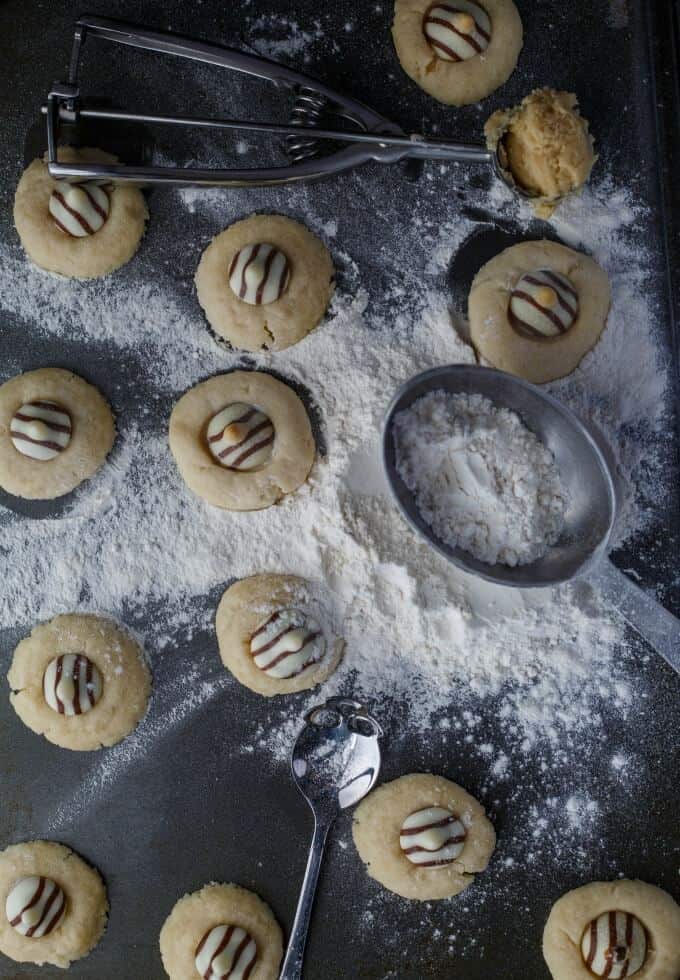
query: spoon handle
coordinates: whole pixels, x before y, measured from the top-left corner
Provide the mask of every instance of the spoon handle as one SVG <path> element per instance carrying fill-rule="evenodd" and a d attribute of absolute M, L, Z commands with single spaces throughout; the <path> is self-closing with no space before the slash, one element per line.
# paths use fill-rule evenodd
<path fill-rule="evenodd" d="M 303 958 L 317 884 L 327 837 L 333 820 L 321 819 L 314 813 L 314 831 L 302 887 L 287 949 L 279 980 L 300 980 L 302 973 Z"/>

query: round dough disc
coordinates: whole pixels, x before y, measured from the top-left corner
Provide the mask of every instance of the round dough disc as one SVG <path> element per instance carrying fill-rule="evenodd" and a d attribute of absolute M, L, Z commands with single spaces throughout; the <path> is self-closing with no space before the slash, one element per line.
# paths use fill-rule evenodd
<path fill-rule="evenodd" d="M 265 509 L 299 487 L 306 480 L 315 459 L 315 444 L 308 416 L 300 399 L 287 385 L 269 375 L 252 371 L 235 371 L 208 379 L 185 393 L 176 405 L 171 415 L 169 433 L 170 447 L 184 481 L 191 490 L 211 504 L 228 510 L 243 511 Z M 233 403 L 244 403 L 258 408 L 272 421 L 275 433 L 271 460 L 260 469 L 249 471 L 238 471 L 221 466 L 209 452 L 205 435 L 210 420 L 226 406 Z"/>
<path fill-rule="evenodd" d="M 545 240 L 523 243 L 509 247 L 485 264 L 476 275 L 469 294 L 468 307 L 471 340 L 479 355 L 495 367 L 538 384 L 561 378 L 573 372 L 587 352 L 596 344 L 605 326 L 611 302 L 610 284 L 606 273 L 592 258 L 559 244 Z M 546 268 L 566 276 L 579 295 L 579 314 L 572 327 L 563 334 L 543 339 L 521 336 L 511 325 L 508 314 L 511 290 L 524 273 Z"/>
<path fill-rule="evenodd" d="M 268 696 L 291 693 L 313 688 L 328 678 L 337 667 L 343 654 L 344 642 L 334 634 L 323 608 L 313 595 L 307 582 L 301 578 L 289 575 L 261 574 L 238 581 L 225 591 L 218 608 L 216 618 L 216 629 L 221 658 L 224 664 L 241 683 L 258 693 Z M 292 607 L 308 613 L 322 628 L 326 642 L 326 651 L 322 660 L 296 676 L 288 679 L 279 679 L 269 676 L 255 664 L 250 649 L 250 641 L 253 634 L 276 610 Z"/>
<path fill-rule="evenodd" d="M 492 26 L 490 43 L 484 52 L 467 60 L 458 62 L 444 60 L 435 54 L 423 31 L 424 16 L 433 5 L 433 0 L 396 0 L 392 36 L 400 63 L 408 75 L 426 92 L 442 103 L 459 106 L 478 102 L 505 83 L 516 66 L 523 43 L 523 29 L 519 14 L 512 0 L 476 0 L 489 16 Z"/>
<path fill-rule="evenodd" d="M 42 965 L 46 963 L 65 969 L 73 961 L 86 955 L 98 942 L 106 926 L 108 905 L 105 887 L 99 874 L 66 846 L 49 841 L 34 841 L 12 845 L 0 853 L 0 951 L 15 961 Z M 32 876 L 44 876 L 50 878 L 63 889 L 66 897 L 66 911 L 61 923 L 51 932 L 39 938 L 23 936 L 10 925 L 5 914 L 5 903 L 9 893 L 19 879 Z"/>
<path fill-rule="evenodd" d="M 423 901 L 442 899 L 457 895 L 474 882 L 474 874 L 486 868 L 495 847 L 495 832 L 480 803 L 461 787 L 445 778 L 429 774 L 412 774 L 401 777 L 374 790 L 356 808 L 353 825 L 353 837 L 360 856 L 366 865 L 369 875 L 391 891 L 405 898 Z M 400 847 L 400 832 L 405 819 L 414 812 L 434 806 L 448 808 L 461 820 L 466 830 L 466 839 L 460 856 L 452 864 L 431 868 L 419 867 L 411 862 Z"/>
<path fill-rule="evenodd" d="M 255 894 L 237 885 L 210 883 L 195 893 L 186 895 L 178 901 L 163 925 L 160 935 L 160 949 L 164 968 L 171 980 L 184 980 L 198 976 L 195 965 L 195 951 L 205 933 L 217 925 L 226 924 L 242 928 L 254 939 L 258 950 L 258 958 L 248 980 L 277 980 L 279 967 L 283 952 L 283 939 L 281 930 L 270 908 Z"/>
<path fill-rule="evenodd" d="M 137 250 L 144 232 L 148 213 L 144 197 L 139 189 L 128 185 L 109 186 L 110 206 L 109 216 L 99 231 L 92 235 L 76 238 L 61 231 L 53 220 L 48 208 L 50 196 L 57 183 L 50 175 L 45 160 L 36 159 L 25 170 L 17 187 L 14 208 L 14 221 L 24 249 L 35 264 L 46 270 L 69 277 L 85 279 L 105 276 L 129 261 Z M 63 147 L 58 149 L 58 157 L 61 162 L 84 161 L 99 163 L 118 163 L 118 158 L 98 149 Z"/>
<path fill-rule="evenodd" d="M 649 941 L 647 957 L 641 969 L 633 975 L 634 980 L 676 980 L 680 974 L 680 906 L 662 889 L 638 880 L 619 880 L 611 882 L 594 882 L 570 891 L 559 899 L 552 908 L 544 930 L 543 939 L 544 957 L 554 980 L 593 980 L 593 975 L 584 963 L 581 951 L 581 941 L 585 929 L 591 921 L 607 911 L 629 912 L 638 918 L 647 931 Z"/>
<path fill-rule="evenodd" d="M 53 499 L 68 493 L 93 474 L 101 467 L 112 447 L 115 437 L 115 426 L 112 412 L 104 398 L 96 388 L 67 370 L 55 368 L 42 368 L 15 377 L 0 386 L 0 485 L 7 492 L 27 499 Z M 15 448 L 10 437 L 11 421 L 16 411 L 23 405 L 34 400 L 53 401 L 68 412 L 71 417 L 72 433 L 68 446 L 53 459 L 46 461 L 37 460 L 24 455 Z"/>
<path fill-rule="evenodd" d="M 52 743 L 71 750 L 92 750 L 116 744 L 131 732 L 145 713 L 150 693 L 150 673 L 142 652 L 135 640 L 110 620 L 87 614 L 64 614 L 34 628 L 31 634 L 17 645 L 7 678 L 11 689 L 10 701 L 22 721 L 37 734 L 42 734 Z M 46 668 L 55 657 L 69 653 L 81 653 L 86 655 L 101 672 L 103 683 L 101 698 L 88 712 L 72 716 L 59 714 L 46 703 L 43 691 L 43 679 Z"/>
<path fill-rule="evenodd" d="M 316 327 L 325 314 L 334 290 L 335 276 L 331 256 L 323 243 L 305 227 L 287 217 L 275 215 L 253 215 L 234 224 L 214 238 L 201 257 L 195 279 L 199 301 L 213 329 L 235 347 L 249 351 L 282 350 L 298 342 Z M 250 305 L 239 298 L 229 285 L 229 270 L 234 257 L 243 247 L 260 243 L 273 245 L 287 257 L 291 269 L 287 288 L 278 300 L 264 305 Z"/>

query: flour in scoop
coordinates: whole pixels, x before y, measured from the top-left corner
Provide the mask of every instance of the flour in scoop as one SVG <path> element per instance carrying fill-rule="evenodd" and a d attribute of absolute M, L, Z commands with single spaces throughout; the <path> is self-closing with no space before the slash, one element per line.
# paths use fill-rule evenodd
<path fill-rule="evenodd" d="M 516 413 L 495 405 L 483 395 L 452 394 L 442 390 L 425 395 L 395 417 L 394 426 L 398 472 L 415 497 L 418 510 L 440 540 L 452 547 L 461 547 L 480 560 L 492 564 L 500 562 L 510 566 L 529 563 L 544 555 L 550 546 L 558 540 L 564 525 L 565 498 L 554 456 L 523 423 Z"/>

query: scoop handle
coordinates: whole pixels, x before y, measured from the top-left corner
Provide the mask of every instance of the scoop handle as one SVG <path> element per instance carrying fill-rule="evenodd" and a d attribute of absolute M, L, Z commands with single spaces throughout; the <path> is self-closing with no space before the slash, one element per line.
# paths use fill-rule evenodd
<path fill-rule="evenodd" d="M 600 590 L 604 598 L 614 606 L 620 614 L 642 638 L 646 640 L 667 662 L 680 675 L 680 621 L 650 595 L 638 586 L 622 572 L 608 559 L 604 559 L 590 575 L 590 579 Z"/>

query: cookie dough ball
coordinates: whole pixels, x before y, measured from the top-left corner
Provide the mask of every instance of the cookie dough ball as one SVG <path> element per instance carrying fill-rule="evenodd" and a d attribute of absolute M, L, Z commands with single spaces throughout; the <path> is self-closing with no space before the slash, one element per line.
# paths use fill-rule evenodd
<path fill-rule="evenodd" d="M 232 225 L 214 239 L 202 255 L 195 279 L 199 301 L 213 329 L 236 347 L 249 351 L 285 349 L 303 339 L 323 318 L 334 290 L 335 276 L 330 254 L 322 242 L 302 225 L 286 217 L 275 215 L 254 215 Z"/>
<path fill-rule="evenodd" d="M 170 447 L 183 478 L 189 488 L 212 505 L 230 510 L 245 511 L 267 508 L 298 488 L 306 480 L 315 458 L 315 444 L 308 416 L 300 399 L 288 386 L 269 375 L 257 372 L 234 371 L 228 374 L 214 377 L 194 387 L 179 400 L 171 415 L 169 435 Z"/>
<path fill-rule="evenodd" d="M 85 279 L 104 276 L 128 262 L 137 250 L 144 232 L 148 213 L 144 197 L 140 190 L 131 186 L 57 180 L 50 176 L 45 160 L 37 159 L 24 171 L 17 188 L 14 207 L 14 221 L 24 249 L 35 264 L 46 270 L 70 277 Z M 64 146 L 58 150 L 59 161 L 67 162 L 117 163 L 116 157 L 96 149 L 76 149 Z"/>
<path fill-rule="evenodd" d="M 277 980 L 283 951 L 282 932 L 269 907 L 256 895 L 234 884 L 210 883 L 195 893 L 186 895 L 177 902 L 164 924 L 160 934 L 160 949 L 164 968 L 171 980 L 186 980 L 191 977 L 229 977 L 253 980 Z"/>
<path fill-rule="evenodd" d="M 37 734 L 42 734 L 52 743 L 71 750 L 91 750 L 116 744 L 132 731 L 145 713 L 150 693 L 150 673 L 138 644 L 112 621 L 93 615 L 65 614 L 38 626 L 17 647 L 7 676 L 11 690 L 10 701 L 22 721 Z"/>
<path fill-rule="evenodd" d="M 396 0 L 392 35 L 399 60 L 406 73 L 424 90 L 442 103 L 459 106 L 477 102 L 505 83 L 516 66 L 523 41 L 523 31 L 520 16 L 512 0 L 456 0 L 444 3 L 434 3 L 430 0 Z"/>
<path fill-rule="evenodd" d="M 34 841 L 10 846 L 0 853 L 0 951 L 17 963 L 49 964 L 63 968 L 87 954 L 98 942 L 106 926 L 108 907 L 106 890 L 99 874 L 68 848 L 60 844 L 46 841 Z"/>
<path fill-rule="evenodd" d="M 605 327 L 611 301 L 610 285 L 606 273 L 594 260 L 565 246 L 548 241 L 520 243 L 505 250 L 482 267 L 473 281 L 468 302 L 468 311 L 471 340 L 479 355 L 495 367 L 538 384 L 565 376 L 573 372 L 584 356 L 597 342 Z"/>
<path fill-rule="evenodd" d="M 474 881 L 474 874 L 485 870 L 495 846 L 495 832 L 481 805 L 460 786 L 444 778 L 428 774 L 411 774 L 384 785 L 368 795 L 356 809 L 353 826 L 354 841 L 370 875 L 388 889 L 403 897 L 423 901 L 442 899 L 457 895 Z"/>
<path fill-rule="evenodd" d="M 576 95 L 566 92 L 545 88 L 535 90 L 516 107 L 495 112 L 485 124 L 485 134 L 488 147 L 495 153 L 498 147 L 499 164 L 510 181 L 532 196 L 532 205 L 540 217 L 549 217 L 561 199 L 581 188 L 588 179 L 596 158 L 593 147 L 593 139 L 588 130 L 588 122 L 580 115 Z"/>
<path fill-rule="evenodd" d="M 312 688 L 323 682 L 336 668 L 343 654 L 344 642 L 336 633 L 324 603 L 305 579 L 290 575 L 260 574 L 238 581 L 226 590 L 219 605 L 216 618 L 216 628 L 221 658 L 225 666 L 248 688 L 266 696 L 291 693 Z"/>
<path fill-rule="evenodd" d="M 115 437 L 115 426 L 110 407 L 97 389 L 69 371 L 55 368 L 43 368 L 20 375 L 0 386 L 0 486 L 7 492 L 27 499 L 54 499 L 71 491 L 101 467 L 112 447 Z"/>
<path fill-rule="evenodd" d="M 624 977 L 642 980 L 676 980 L 680 974 L 680 907 L 666 892 L 655 886 L 636 880 L 619 880 L 611 882 L 594 882 L 571 891 L 557 901 L 550 912 L 543 935 L 543 954 L 554 980 L 590 980 L 601 977 L 617 980 Z"/>

